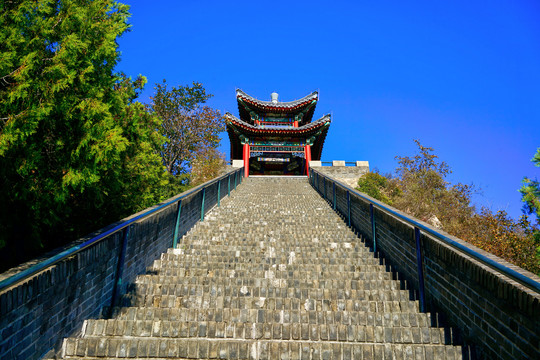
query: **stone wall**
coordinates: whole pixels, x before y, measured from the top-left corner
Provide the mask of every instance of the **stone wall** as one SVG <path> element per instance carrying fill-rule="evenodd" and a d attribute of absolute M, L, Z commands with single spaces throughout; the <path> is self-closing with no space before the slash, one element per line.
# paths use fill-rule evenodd
<path fill-rule="evenodd" d="M 182 237 L 201 217 L 201 212 L 205 213 L 218 203 L 218 197 L 227 196 L 229 189 L 234 190 L 236 173 L 230 173 L 164 202 L 170 204 L 149 216 L 133 222 L 129 227 L 123 265 L 119 261 L 125 233 L 123 229 L 110 235 L 88 247 L 27 278 L 0 291 L 0 359 L 38 359 L 54 348 L 58 348 L 62 339 L 77 332 L 85 319 L 102 317 L 111 304 L 115 285 L 121 273 L 121 284 L 116 288 L 117 300 L 125 291 L 126 285 L 134 281 L 137 275 L 145 272 L 146 268 L 172 245 L 176 223 L 179 198 L 182 202 L 178 234 Z M 122 223 L 127 222 L 154 208 L 149 208 L 73 243 L 69 247 L 76 246 Z M 39 262 L 40 261 L 32 261 L 0 276 L 1 281 Z M 237 183 L 241 181 L 242 170 L 238 170 Z M 204 192 L 204 211 L 202 206 Z"/>
<path fill-rule="evenodd" d="M 361 176 L 368 172 L 369 172 L 369 161 L 356 161 L 354 166 L 346 166 L 345 161 L 332 161 L 332 166 L 323 166 L 321 161 L 310 161 L 310 167 L 326 175 L 346 184 L 351 187 L 355 188 L 357 186 L 358 180 Z"/>
<path fill-rule="evenodd" d="M 444 322 L 461 330 L 459 335 L 465 344 L 473 345 L 479 359 L 540 359 L 540 293 L 518 282 L 451 245 L 444 239 L 422 232 L 420 238 L 423 262 L 426 306 L 427 310 L 433 313 L 442 312 Z M 431 230 L 482 255 L 540 283 L 539 277 L 475 247 L 465 242 L 406 215 L 397 210 L 384 205 L 396 214 L 390 213 L 374 206 L 375 232 L 377 252 L 382 262 L 388 264 L 398 277 L 415 290 L 410 295 L 418 299 L 419 284 L 414 226 L 403 218 L 418 223 Z M 325 180 L 314 172 L 310 176 L 310 183 L 333 205 L 335 192 L 336 208 L 347 220 L 349 212 L 351 225 L 373 246 L 373 235 L 369 203 L 383 205 L 366 195 L 367 200 L 358 195 L 353 189 L 337 184 L 334 192 L 334 182 L 330 179 Z"/>

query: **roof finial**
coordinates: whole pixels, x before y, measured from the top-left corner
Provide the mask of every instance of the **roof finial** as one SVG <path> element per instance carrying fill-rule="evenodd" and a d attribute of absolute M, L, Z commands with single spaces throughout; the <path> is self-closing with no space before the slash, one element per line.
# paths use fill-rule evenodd
<path fill-rule="evenodd" d="M 274 92 L 271 95 L 271 99 L 272 103 L 276 104 L 277 102 L 278 104 L 278 93 Z"/>

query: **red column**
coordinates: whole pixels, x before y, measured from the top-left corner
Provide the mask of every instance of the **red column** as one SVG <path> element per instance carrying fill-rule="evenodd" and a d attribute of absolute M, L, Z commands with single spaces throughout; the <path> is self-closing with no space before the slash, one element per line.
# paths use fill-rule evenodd
<path fill-rule="evenodd" d="M 305 145 L 305 150 L 306 168 L 306 175 L 309 176 L 309 163 L 311 160 L 311 146 L 309 145 Z"/>
<path fill-rule="evenodd" d="M 247 178 L 249 175 L 249 161 L 250 153 L 249 144 L 245 143 L 243 146 L 243 151 L 244 169 L 244 176 Z"/>
<path fill-rule="evenodd" d="M 298 128 L 298 121 L 295 120 L 293 123 L 293 127 Z"/>

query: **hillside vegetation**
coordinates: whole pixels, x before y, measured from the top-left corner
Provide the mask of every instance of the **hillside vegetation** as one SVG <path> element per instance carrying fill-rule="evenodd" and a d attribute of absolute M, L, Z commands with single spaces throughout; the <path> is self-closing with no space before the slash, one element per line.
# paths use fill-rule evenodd
<path fill-rule="evenodd" d="M 358 189 L 372 197 L 433 225 L 474 245 L 536 274 L 540 274 L 540 230 L 538 224 L 538 182 L 525 178 L 522 192 L 525 205 L 525 213 L 517 220 L 512 218 L 504 211 L 500 210 L 495 212 L 485 207 L 477 210 L 470 199 L 476 190 L 474 186 L 460 183 L 452 184 L 446 178 L 452 171 L 444 161 L 439 161 L 432 148 L 423 146 L 419 141 L 415 140 L 418 147 L 418 153 L 412 157 L 397 156 L 398 166 L 394 174 L 383 175 L 377 172 L 366 173 L 358 182 Z M 536 164 L 540 164 L 540 149 L 533 160 Z M 536 223 L 530 220 L 528 215 L 536 213 Z"/>

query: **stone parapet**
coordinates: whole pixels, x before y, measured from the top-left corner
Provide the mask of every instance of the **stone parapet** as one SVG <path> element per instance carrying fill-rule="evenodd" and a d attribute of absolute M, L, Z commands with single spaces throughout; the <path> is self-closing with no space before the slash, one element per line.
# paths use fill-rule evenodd
<path fill-rule="evenodd" d="M 344 161 L 337 161 L 332 161 L 332 166 L 323 166 L 321 161 L 310 161 L 310 167 L 320 172 L 325 175 L 335 179 L 346 184 L 351 187 L 356 188 L 359 178 L 363 175 L 369 172 L 369 161 L 356 161 L 354 166 L 346 166 L 347 163 Z"/>
<path fill-rule="evenodd" d="M 483 258 L 499 264 L 539 284 L 539 277 L 478 248 L 365 195 L 359 196 L 354 190 L 332 182 L 312 172 L 310 180 L 312 185 L 333 204 L 335 198 L 335 207 L 366 240 L 373 249 L 375 237 L 378 256 L 391 268 L 397 278 L 403 279 L 416 290 L 416 297 L 419 297 L 420 284 L 417 254 L 421 254 L 426 307 L 430 313 L 443 313 L 445 322 L 459 330 L 465 344 L 476 344 L 476 356 L 481 359 L 540 359 L 540 293 L 478 259 Z M 414 224 L 420 224 L 425 230 L 420 231 L 420 249 L 418 253 Z M 467 248 L 480 256 L 476 258 L 451 243 Z M 373 204 L 373 215 L 374 227 L 371 220 L 370 203 Z"/>
<path fill-rule="evenodd" d="M 134 282 L 137 275 L 142 273 L 164 252 L 173 245 L 173 234 L 177 226 L 179 236 L 183 235 L 199 221 L 202 213 L 206 213 L 214 207 L 218 200 L 218 193 L 221 199 L 236 187 L 234 179 L 229 183 L 227 176 L 219 182 L 209 182 L 193 190 L 185 197 L 181 194 L 165 202 L 170 204 L 146 217 L 135 219 L 161 204 L 142 211 L 74 242 L 56 252 L 52 256 L 82 244 L 124 223 L 132 220 L 125 243 L 124 261 L 119 264 L 124 240 L 125 230 L 119 230 L 61 260 L 26 278 L 0 290 L 0 359 L 40 359 L 51 349 L 59 347 L 63 338 L 78 332 L 85 319 L 101 317 L 112 304 L 114 290 L 119 298 L 125 293 L 127 284 Z M 4 274 L 0 274 L 0 280 L 6 281 L 47 259 L 43 258 L 26 263 Z M 174 199 L 182 197 L 181 215 L 177 223 L 178 203 Z M 241 172 L 236 179 L 241 180 Z"/>

